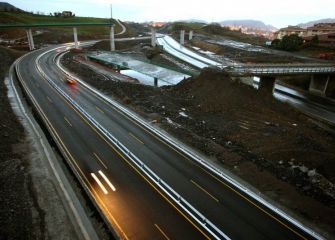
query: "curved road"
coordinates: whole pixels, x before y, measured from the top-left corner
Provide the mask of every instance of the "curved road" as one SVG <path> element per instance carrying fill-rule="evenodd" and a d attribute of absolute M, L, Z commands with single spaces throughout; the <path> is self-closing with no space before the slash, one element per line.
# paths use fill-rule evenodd
<path fill-rule="evenodd" d="M 55 63 L 59 51 L 54 47 L 36 51 L 26 55 L 17 63 L 16 68 L 19 77 L 26 91 L 30 92 L 34 102 L 38 105 L 52 127 L 56 137 L 68 158 L 73 169 L 104 216 L 125 239 L 211 239 L 218 238 L 223 239 L 228 237 L 232 239 L 315 239 L 311 235 L 294 224 L 238 189 L 230 183 L 219 177 L 191 159 L 186 155 L 142 126 L 108 102 L 98 96 L 81 84 L 69 85 L 65 82 L 66 77 Z M 74 106 L 73 101 L 78 105 L 105 129 L 119 140 L 125 147 L 142 161 L 162 179 L 219 229 L 214 235 L 207 230 L 206 225 L 200 224 L 176 203 L 137 167 L 108 139 Z M 64 98 L 56 87 L 70 97 L 72 102 Z M 65 51 L 66 45 L 60 50 Z"/>

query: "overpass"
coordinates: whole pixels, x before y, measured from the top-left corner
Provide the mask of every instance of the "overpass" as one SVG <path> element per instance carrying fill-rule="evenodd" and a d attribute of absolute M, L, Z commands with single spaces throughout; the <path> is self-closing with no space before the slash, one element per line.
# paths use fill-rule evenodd
<path fill-rule="evenodd" d="M 27 33 L 27 37 L 30 51 L 34 50 L 35 48 L 32 32 L 33 27 L 34 28 L 39 28 L 66 27 L 72 27 L 73 29 L 75 48 L 78 48 L 79 46 L 77 31 L 77 27 L 81 27 L 102 26 L 110 26 L 110 30 L 111 50 L 113 51 L 115 50 L 114 37 L 114 35 L 118 35 L 123 34 L 126 30 L 124 25 L 117 19 L 116 18 L 116 22 L 121 26 L 122 30 L 119 34 L 114 34 L 114 23 L 112 22 L 92 22 L 94 23 L 86 22 L 47 22 L 41 23 L 19 24 L 0 24 L 0 29 L 26 29 Z"/>
<path fill-rule="evenodd" d="M 166 35 L 157 38 L 157 43 L 163 47 L 164 51 L 200 69 L 207 67 L 214 66 L 228 73 L 232 76 L 237 78 L 240 77 L 260 77 L 259 89 L 265 89 L 272 92 L 276 78 L 283 76 L 306 75 L 311 76 L 310 80 L 309 91 L 317 95 L 325 96 L 328 88 L 335 83 L 335 64 L 330 64 L 328 63 L 322 64 L 249 64 L 233 63 L 223 64 L 222 62 L 214 61 L 207 56 L 201 55 L 189 49 L 184 46 L 184 32 L 181 31 L 179 43 L 171 37 Z M 191 40 L 193 34 L 190 33 L 189 35 Z"/>
<path fill-rule="evenodd" d="M 316 94 L 325 96 L 329 83 L 335 79 L 335 64 L 241 64 L 237 65 L 234 65 L 226 68 L 222 67 L 225 71 L 229 72 L 232 76 L 237 77 L 249 76 L 250 77 L 255 76 L 260 78 L 259 87 L 261 89 L 267 89 L 272 92 L 276 78 L 282 76 L 309 75 L 311 76 L 309 91 Z"/>

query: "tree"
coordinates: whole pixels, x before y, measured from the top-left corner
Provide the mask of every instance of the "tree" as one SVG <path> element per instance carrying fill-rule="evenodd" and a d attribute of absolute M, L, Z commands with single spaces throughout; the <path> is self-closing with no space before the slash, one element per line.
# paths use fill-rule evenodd
<path fill-rule="evenodd" d="M 312 46 L 317 46 L 319 43 L 319 38 L 316 34 L 315 36 L 313 36 L 310 42 Z"/>
<path fill-rule="evenodd" d="M 279 39 L 274 39 L 271 43 L 271 47 L 278 49 L 280 49 L 281 44 L 281 40 Z"/>
<path fill-rule="evenodd" d="M 303 42 L 302 38 L 300 37 L 296 34 L 290 34 L 292 35 L 288 35 L 284 36 L 282 40 L 281 41 L 280 47 L 282 50 L 291 51 L 295 51 L 299 49 Z"/>

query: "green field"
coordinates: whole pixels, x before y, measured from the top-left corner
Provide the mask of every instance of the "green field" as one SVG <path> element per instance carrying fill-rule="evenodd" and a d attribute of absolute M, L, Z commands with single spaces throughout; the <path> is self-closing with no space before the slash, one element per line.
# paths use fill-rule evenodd
<path fill-rule="evenodd" d="M 7 25 L 22 24 L 48 24 L 52 25 L 62 23 L 60 24 L 83 23 L 109 23 L 110 19 L 103 18 L 81 17 L 66 17 L 58 16 L 60 17 L 41 15 L 33 14 L 25 12 L 0 12 L 0 25 L 9 24 Z M 52 41 L 52 39 L 56 39 L 58 41 L 62 41 L 60 37 L 66 41 L 72 40 L 72 31 L 73 31 L 71 27 L 41 27 L 37 28 L 34 28 L 34 31 L 41 30 L 45 31 L 44 35 L 36 38 L 42 42 L 43 42 L 43 39 L 47 41 Z M 82 26 L 77 28 L 78 32 L 79 39 L 91 39 L 104 38 L 108 37 L 110 29 L 109 26 Z M 23 37 L 25 34 L 25 29 L 11 29 L 7 30 L 3 29 L 0 32 L 0 37 L 3 36 L 3 38 L 8 39 L 19 37 Z M 115 25 L 115 32 L 117 33 L 121 31 L 121 27 L 117 24 L 115 20 L 112 20 Z M 127 32 L 122 37 L 131 36 L 131 29 L 125 24 L 127 28 Z"/>
<path fill-rule="evenodd" d="M 52 16 L 38 15 L 29 13 L 11 12 L 0 12 L 0 24 L 23 24 L 54 23 L 88 23 L 86 22 L 93 23 L 106 23 L 110 22 L 110 19 L 102 18 L 80 17 L 58 17 Z"/>

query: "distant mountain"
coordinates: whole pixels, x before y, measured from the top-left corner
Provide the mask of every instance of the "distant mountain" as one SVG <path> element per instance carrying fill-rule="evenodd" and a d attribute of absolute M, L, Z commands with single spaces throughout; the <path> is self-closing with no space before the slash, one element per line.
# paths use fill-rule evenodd
<path fill-rule="evenodd" d="M 323 23 L 335 23 L 335 19 L 333 18 L 326 18 L 328 19 L 323 19 L 312 21 L 305 23 L 298 24 L 297 26 L 304 28 L 310 27 L 314 25 L 314 24 Z"/>
<path fill-rule="evenodd" d="M 251 29 L 255 29 L 265 31 L 275 31 L 278 29 L 271 25 L 267 25 L 261 21 L 255 20 L 228 20 L 219 22 L 222 26 L 237 27 L 241 27 Z"/>
<path fill-rule="evenodd" d="M 15 7 L 15 6 L 12 5 L 6 2 L 0 2 L 0 11 L 18 11 L 22 12 L 23 10 L 20 9 Z"/>
<path fill-rule="evenodd" d="M 179 22 L 194 23 L 200 23 L 207 24 L 208 22 L 204 20 L 194 19 L 188 19 L 184 20 L 180 20 L 175 22 Z"/>

